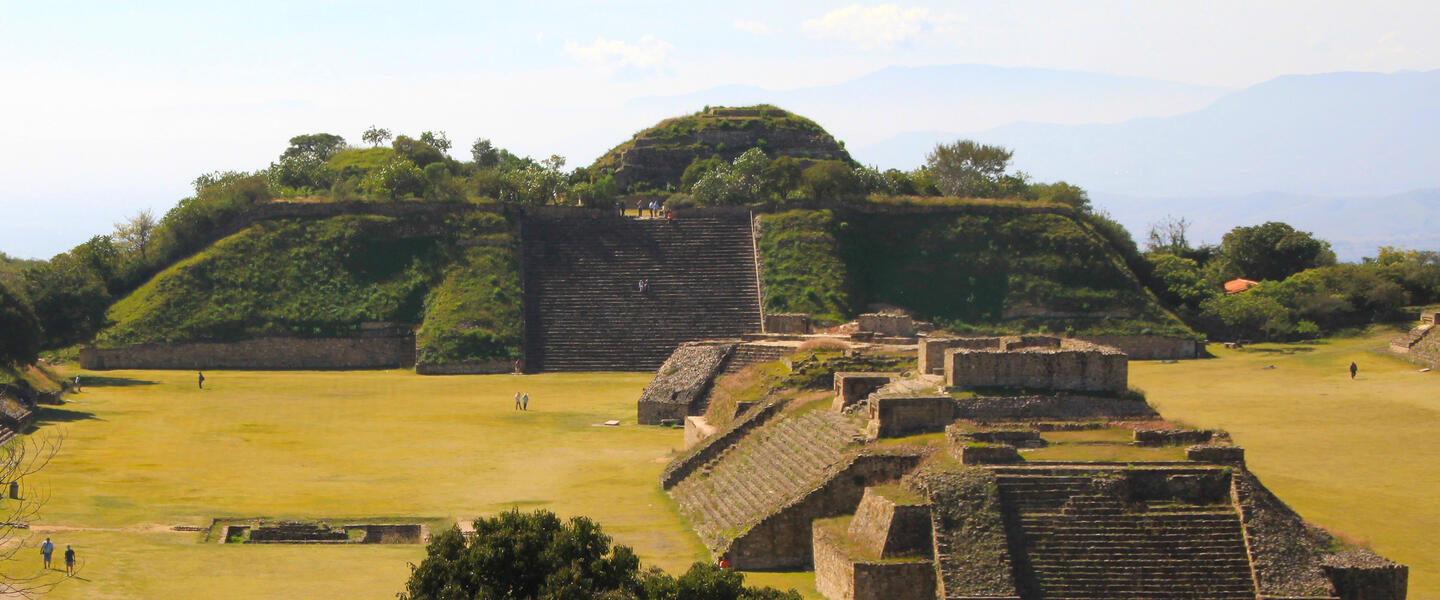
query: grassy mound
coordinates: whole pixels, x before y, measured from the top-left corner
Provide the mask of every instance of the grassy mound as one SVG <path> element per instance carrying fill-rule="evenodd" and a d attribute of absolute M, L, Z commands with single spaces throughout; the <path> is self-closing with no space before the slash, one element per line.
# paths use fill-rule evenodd
<path fill-rule="evenodd" d="M 440 235 L 411 235 L 397 219 L 374 216 L 340 216 L 316 221 L 278 220 L 259 223 L 167 268 L 109 309 L 108 319 L 114 323 L 96 339 L 101 346 L 188 340 L 232 340 L 260 334 L 285 334 L 309 337 L 347 335 L 364 322 L 420 322 L 425 292 L 447 259 Z"/>
<path fill-rule="evenodd" d="M 810 160 L 835 160 L 854 163 L 843 146 L 815 122 L 771 105 L 757 105 L 745 107 L 709 107 L 693 114 L 664 120 L 635 134 L 631 139 L 613 148 L 597 159 L 590 167 L 592 171 L 614 171 L 617 184 L 623 188 L 638 189 L 644 188 L 659 189 L 678 184 L 685 169 L 692 161 L 717 156 L 728 162 L 751 148 L 759 148 L 772 158 L 784 156 Z"/>
<path fill-rule="evenodd" d="M 1047 330 L 1075 334 L 1079 333 L 1194 335 L 1143 288 L 1112 246 L 1065 207 L 979 202 L 916 212 L 856 212 L 834 216 L 822 211 L 794 211 L 763 217 L 760 245 L 765 255 L 766 310 L 806 312 L 825 318 L 851 317 L 864 306 L 876 304 L 902 306 L 949 329 L 990 332 Z"/>
<path fill-rule="evenodd" d="M 523 312 L 523 302 L 516 242 L 507 222 L 497 215 L 481 213 L 469 220 L 469 243 L 486 245 L 469 247 L 460 259 L 447 268 L 441 283 L 431 292 L 426 305 L 424 323 L 417 333 L 418 363 L 435 364 L 518 359 L 521 354 Z"/>

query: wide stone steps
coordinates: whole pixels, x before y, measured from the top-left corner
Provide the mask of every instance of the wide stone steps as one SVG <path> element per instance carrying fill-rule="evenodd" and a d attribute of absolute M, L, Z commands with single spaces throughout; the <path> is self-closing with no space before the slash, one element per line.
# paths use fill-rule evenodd
<path fill-rule="evenodd" d="M 754 430 L 734 446 L 672 488 L 671 493 L 702 539 L 713 547 L 721 540 L 737 535 L 822 483 L 848 462 L 848 447 L 860 438 L 860 430 L 841 415 L 825 411 L 811 411 L 799 416 L 781 415 Z"/>
<path fill-rule="evenodd" d="M 1125 504 L 1114 498 L 1097 494 L 1095 483 L 1104 471 L 1010 468 L 996 471 L 1000 497 L 1018 547 L 1017 572 L 1029 580 L 1021 582 L 1022 596 L 1047 600 L 1186 599 L 1253 600 L 1256 596 L 1238 513 L 1229 505 L 1189 505 L 1174 503 Z M 1205 471 L 1180 468 L 1174 472 L 1192 474 Z"/>
<path fill-rule="evenodd" d="M 526 299 L 526 368 L 531 371 L 652 370 L 658 367 L 679 343 L 701 339 L 734 337 L 761 329 L 753 247 L 748 218 L 682 218 L 671 221 L 600 216 L 559 218 L 536 217 L 526 220 L 522 229 L 525 261 Z M 648 279 L 649 291 L 641 294 L 637 283 Z"/>

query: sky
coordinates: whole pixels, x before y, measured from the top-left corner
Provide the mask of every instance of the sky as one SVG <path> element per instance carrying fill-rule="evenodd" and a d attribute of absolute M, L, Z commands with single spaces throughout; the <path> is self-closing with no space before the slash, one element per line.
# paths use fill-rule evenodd
<path fill-rule="evenodd" d="M 723 85 L 749 85 L 779 90 L 840 83 L 889 66 L 973 64 L 1086 71 L 1237 89 L 1286 74 L 1350 71 L 1428 70 L 1440 67 L 1440 2 L 1219 1 L 959 2 L 689 2 L 683 1 L 465 2 L 86 2 L 0 1 L 0 235 L 0 253 L 42 259 L 112 229 L 112 224 L 147 207 L 160 215 L 191 191 L 190 181 L 205 171 L 264 169 L 297 133 L 331 132 L 358 143 L 362 130 L 374 124 L 402 134 L 441 129 L 455 142 L 454 156 L 465 159 L 470 142 L 481 136 L 525 156 L 560 154 L 579 167 L 665 115 L 625 110 L 628 100 L 685 94 Z M 853 124 L 821 123 L 837 133 Z"/>

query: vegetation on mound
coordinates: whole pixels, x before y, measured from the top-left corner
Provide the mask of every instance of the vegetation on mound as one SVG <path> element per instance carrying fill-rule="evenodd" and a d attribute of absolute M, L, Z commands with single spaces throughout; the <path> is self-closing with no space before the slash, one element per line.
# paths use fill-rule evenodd
<path fill-rule="evenodd" d="M 707 107 L 689 115 L 665 119 L 655 125 L 636 133 L 632 138 L 606 152 L 593 163 L 592 169 L 618 169 L 624 152 L 635 147 L 638 140 L 659 140 L 661 146 L 683 147 L 692 145 L 697 134 L 712 131 L 745 131 L 755 133 L 784 130 L 827 134 L 821 126 L 809 119 L 767 104 L 733 108 L 717 107 Z M 727 148 L 722 145 L 717 148 L 709 148 L 716 153 L 738 155 L 748 147 Z M 756 146 L 764 151 L 767 144 L 763 138 L 757 138 Z"/>
<path fill-rule="evenodd" d="M 995 333 L 1042 330 L 1075 334 L 1135 334 L 1194 335 L 1182 323 L 1164 310 L 1139 282 L 1110 243 L 1059 205 L 1025 207 L 1004 203 L 982 202 L 974 204 L 954 203 L 951 210 L 906 214 L 855 212 L 836 218 L 827 211 L 794 211 L 763 217 L 761 244 L 765 254 L 766 309 L 775 312 L 806 312 L 829 319 L 853 317 L 857 308 L 874 304 L 904 306 L 950 330 Z"/>
<path fill-rule="evenodd" d="M 431 291 L 426 303 L 424 323 L 417 332 L 417 363 L 432 364 L 515 360 L 521 356 L 523 299 L 519 275 L 518 249 L 508 223 L 496 214 L 481 214 L 468 218 L 469 242 L 487 244 L 468 248 L 459 260 L 446 269 L 441 283 Z"/>
<path fill-rule="evenodd" d="M 842 321 L 853 313 L 850 303 L 850 282 L 845 264 L 840 260 L 839 243 L 835 234 L 836 224 L 832 211 L 796 211 L 761 216 L 761 231 L 758 242 L 765 282 L 764 308 L 767 313 L 806 313 L 819 320 Z"/>
<path fill-rule="evenodd" d="M 28 364 L 36 359 L 41 345 L 42 331 L 38 320 L 27 300 L 18 293 L 11 290 L 10 286 L 0 280 L 0 333 L 0 363 L 0 367 L 16 364 Z"/>
<path fill-rule="evenodd" d="M 259 334 L 286 334 L 307 337 L 327 337 L 352 333 L 363 322 L 419 323 L 425 291 L 445 256 L 438 236 L 405 237 L 399 230 L 397 219 L 369 216 L 342 216 L 316 221 L 277 220 L 256 224 L 163 271 L 110 309 L 108 317 L 114 324 L 99 335 L 98 343 L 108 345 L 189 340 L 232 340 Z"/>

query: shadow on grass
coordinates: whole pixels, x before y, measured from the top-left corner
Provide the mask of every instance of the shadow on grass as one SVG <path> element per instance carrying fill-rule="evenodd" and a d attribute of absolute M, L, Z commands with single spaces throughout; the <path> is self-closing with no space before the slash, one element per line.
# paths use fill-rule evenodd
<path fill-rule="evenodd" d="M 147 385 L 155 385 L 159 382 L 148 380 L 124 377 L 83 375 L 81 377 L 82 390 L 85 387 L 123 387 Z"/>
<path fill-rule="evenodd" d="M 42 424 L 66 423 L 90 420 L 103 421 L 105 420 L 97 417 L 92 412 L 51 407 L 42 405 L 37 409 L 35 421 L 27 430 L 27 434 L 33 432 Z"/>

